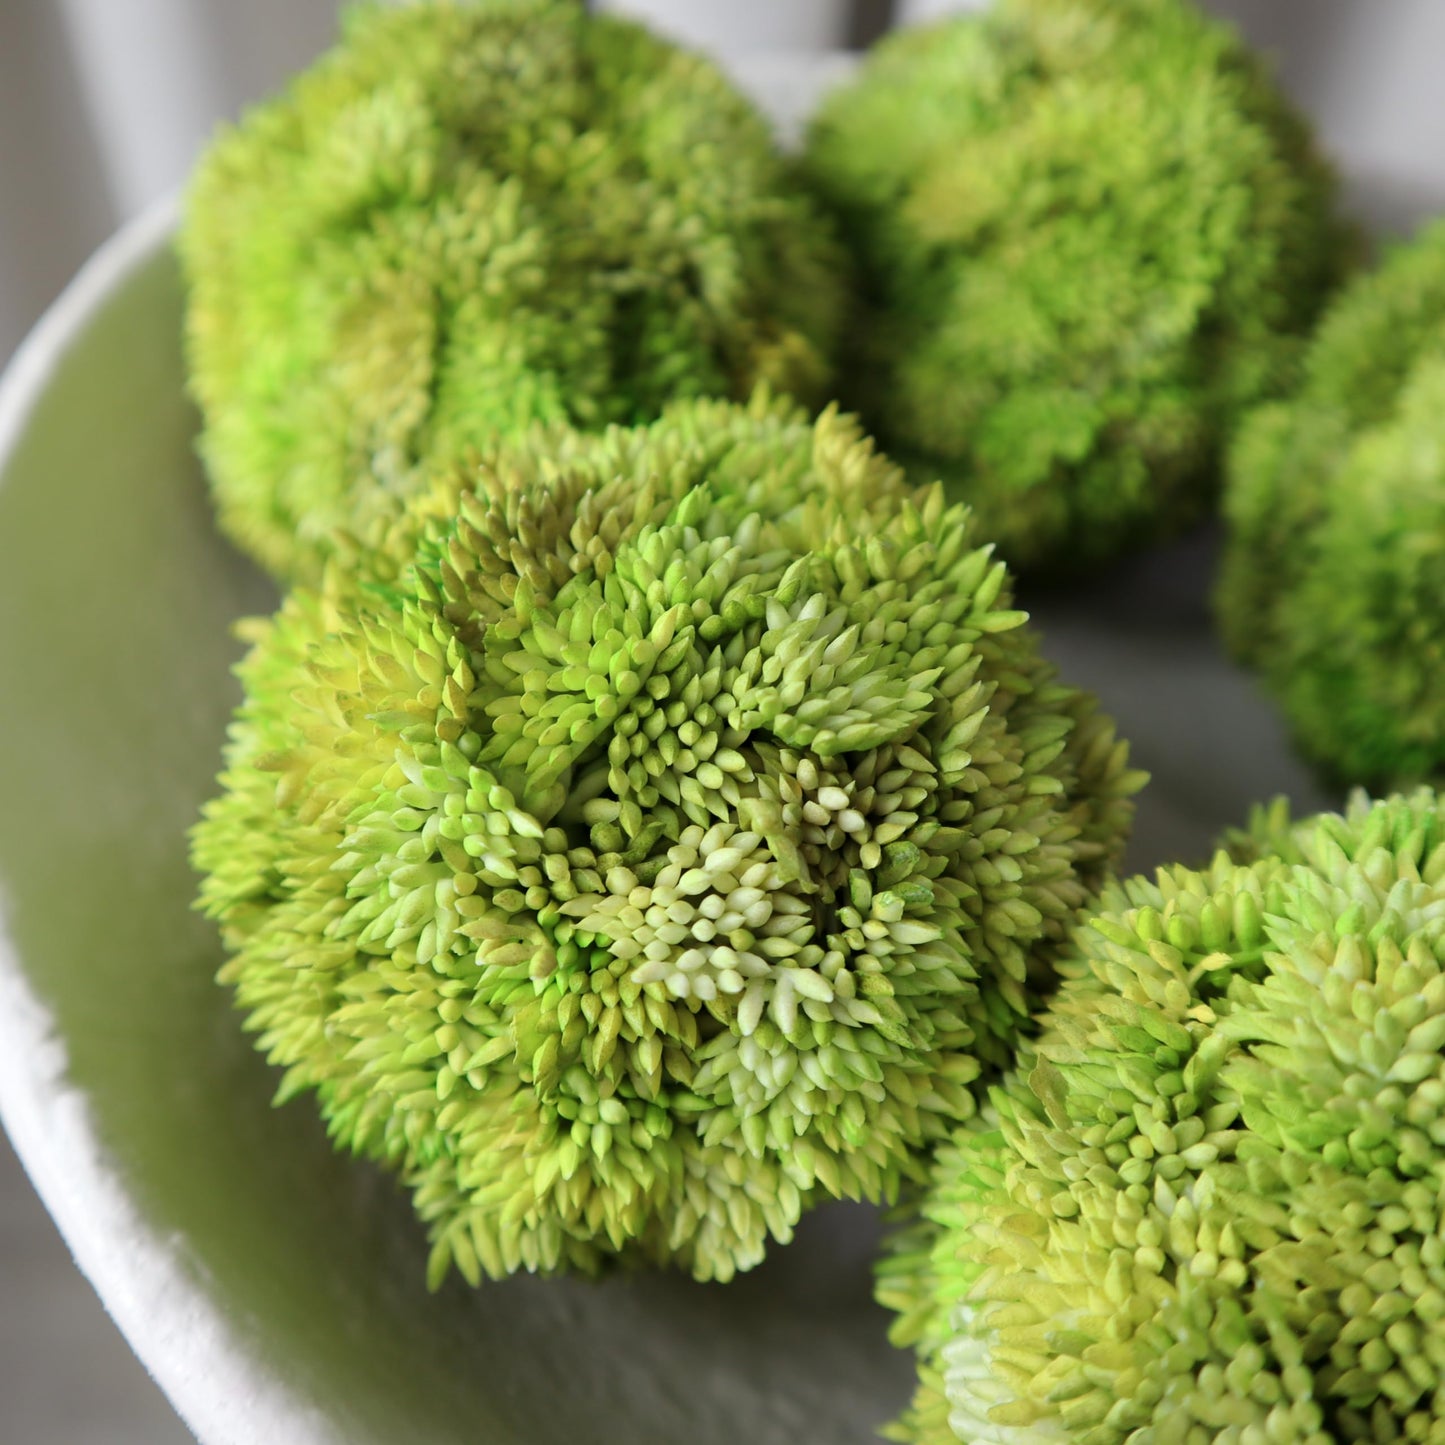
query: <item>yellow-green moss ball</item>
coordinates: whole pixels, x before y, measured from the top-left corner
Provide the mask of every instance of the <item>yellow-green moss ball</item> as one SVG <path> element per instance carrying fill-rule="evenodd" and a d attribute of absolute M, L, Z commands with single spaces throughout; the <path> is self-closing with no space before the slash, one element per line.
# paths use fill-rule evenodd
<path fill-rule="evenodd" d="M 202 446 L 224 526 L 245 549 L 282 578 L 315 578 L 334 528 L 392 515 L 427 471 L 540 419 L 593 427 L 650 420 L 673 397 L 746 397 L 760 380 L 818 403 L 827 400 L 841 295 L 830 234 L 808 201 L 791 186 L 764 121 L 712 64 L 570 0 L 427 0 L 348 12 L 345 39 L 278 99 L 258 107 L 214 142 L 190 188 L 180 246 L 191 291 L 187 327 L 194 390 L 205 420 Z"/>
<path fill-rule="evenodd" d="M 1258 670 L 1283 707 L 1298 744 L 1322 769 L 1351 784 L 1401 785 L 1445 772 L 1445 224 L 1437 223 L 1416 240 L 1393 251 L 1378 270 L 1353 282 L 1330 308 L 1305 359 L 1303 381 L 1290 398 L 1261 408 L 1248 419 L 1231 454 L 1224 499 L 1228 536 L 1217 600 L 1223 632 L 1235 655 Z"/>
<path fill-rule="evenodd" d="M 1300 120 L 1233 32 L 1182 0 L 1001 0 L 980 13 L 894 34 L 874 51 L 858 79 L 829 98 L 814 124 L 806 159 L 816 188 L 836 213 L 861 263 L 863 308 L 852 329 L 847 397 L 890 451 L 926 482 L 941 476 L 1014 566 L 1074 568 L 1104 561 L 1129 545 L 1172 533 L 1202 513 L 1212 493 L 1220 443 L 1242 410 L 1287 385 L 1300 344 L 1340 266 L 1342 233 L 1330 218 L 1333 185 Z"/>
<path fill-rule="evenodd" d="M 1287 1441 L 1318 1445 L 1445 1441 L 1445 802 L 1427 790 L 1292 824 L 1275 808 L 1205 870 L 1171 867 L 1109 887 L 1059 967 L 1067 977 L 1013 1071 L 941 1155 L 922 1215 L 883 1270 L 881 1294 L 900 1309 L 899 1340 L 919 1343 L 925 1368 L 920 1396 L 895 1435 L 921 1445 L 984 1445 Z"/>
<path fill-rule="evenodd" d="M 437 1273 L 592 1268 L 613 1254 L 672 1260 L 704 1279 L 752 1266 L 820 1195 L 889 1199 L 949 1125 L 970 1115 L 979 1070 L 1002 1068 L 1070 926 L 1122 846 L 1139 780 L 1091 697 L 1059 683 L 1011 601 L 1007 571 L 937 488 L 915 493 L 848 420 L 759 399 L 754 404 L 678 403 L 652 426 L 597 435 L 536 430 L 461 483 L 454 476 L 394 530 L 390 564 L 320 592 L 301 586 L 255 634 L 222 785 L 194 839 L 205 902 L 235 953 L 224 972 L 268 1056 L 287 1070 L 283 1093 L 315 1092 L 337 1142 L 397 1169 L 433 1235 Z"/>

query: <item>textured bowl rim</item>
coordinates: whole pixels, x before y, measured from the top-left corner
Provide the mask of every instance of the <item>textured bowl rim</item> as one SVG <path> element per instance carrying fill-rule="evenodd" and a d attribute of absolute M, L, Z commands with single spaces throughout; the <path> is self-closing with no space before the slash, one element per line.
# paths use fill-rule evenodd
<path fill-rule="evenodd" d="M 32 987 L 6 925 L 7 900 L 0 898 L 0 1119 L 26 1172 L 84 1275 L 131 1348 L 202 1445 L 245 1445 L 260 1439 L 326 1445 L 341 1441 L 321 1413 L 284 1386 L 186 1266 L 175 1246 L 142 1215 L 101 1139 L 84 1090 L 70 1080 L 68 1054 L 51 1012 Z M 0 484 L 54 378 L 106 306 L 171 243 L 180 206 L 173 195 L 152 206 L 101 245 L 27 335 L 0 377 Z"/>

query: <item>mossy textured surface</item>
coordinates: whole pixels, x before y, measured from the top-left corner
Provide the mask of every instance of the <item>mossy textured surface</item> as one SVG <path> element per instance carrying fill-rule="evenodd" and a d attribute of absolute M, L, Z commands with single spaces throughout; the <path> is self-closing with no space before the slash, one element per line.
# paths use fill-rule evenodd
<path fill-rule="evenodd" d="M 426 471 L 539 419 L 591 426 L 652 420 L 673 397 L 747 397 L 759 380 L 819 403 L 827 399 L 841 297 L 834 244 L 811 204 L 789 182 L 764 120 L 713 66 L 616 19 L 589 16 L 575 0 L 432 0 L 399 8 L 369 7 L 348 12 L 345 39 L 278 99 L 257 108 L 215 141 L 191 184 L 180 245 L 191 289 L 187 331 L 194 392 L 206 419 L 202 444 L 224 526 L 243 547 L 282 578 L 315 578 L 333 527 L 391 515 Z"/>
<path fill-rule="evenodd" d="M 880 1293 L 900 1309 L 899 1342 L 919 1342 L 926 1366 L 920 1396 L 896 1436 L 935 1445 L 953 1442 L 1298 1441 L 1305 1445 L 1445 1439 L 1445 1233 L 1441 1205 L 1445 1163 L 1445 802 L 1426 789 L 1292 824 L 1281 806 L 1268 810 L 1204 871 L 1173 867 L 1108 888 L 1060 968 L 1068 976 L 1012 1073 L 944 1152 L 922 1215 L 884 1267 Z"/>
<path fill-rule="evenodd" d="M 899 32 L 876 49 L 857 81 L 829 98 L 814 125 L 806 158 L 815 186 L 837 213 L 861 263 L 865 304 L 854 328 L 848 397 L 891 453 L 975 508 L 981 528 L 1016 566 L 1075 566 L 1101 561 L 1130 543 L 1169 533 L 1200 514 L 1212 492 L 1220 441 L 1241 410 L 1289 382 L 1300 343 L 1340 265 L 1343 236 L 1329 216 L 1333 185 L 1301 122 L 1232 32 L 1179 0 L 1002 0 L 982 14 Z"/>
<path fill-rule="evenodd" d="M 1238 658 L 1259 670 L 1284 707 L 1297 740 L 1308 755 L 1345 781 L 1375 785 L 1438 776 L 1445 765 L 1445 224 L 1436 224 L 1414 242 L 1396 249 L 1376 273 L 1358 279 L 1331 308 L 1308 355 L 1302 384 L 1291 399 L 1263 407 L 1249 419 L 1231 455 L 1225 502 L 1229 533 L 1217 605 L 1227 643 Z"/>
<path fill-rule="evenodd" d="M 1011 602 L 1006 571 L 936 488 L 916 494 L 845 418 L 817 421 L 761 395 L 751 404 L 681 403 L 648 429 L 533 432 L 460 488 L 453 477 L 392 536 L 412 559 L 389 580 L 293 592 L 273 621 L 257 624 L 222 785 L 194 839 L 205 904 L 236 953 L 224 972 L 268 1056 L 287 1069 L 282 1095 L 315 1090 L 338 1143 L 398 1169 L 433 1233 L 435 1273 L 594 1267 L 612 1253 L 675 1261 L 706 1279 L 752 1265 L 819 1195 L 891 1199 L 922 1148 L 972 1113 L 980 1068 L 999 1069 L 1069 927 L 1121 847 L 1139 780 L 1091 698 L 1057 681 Z"/>

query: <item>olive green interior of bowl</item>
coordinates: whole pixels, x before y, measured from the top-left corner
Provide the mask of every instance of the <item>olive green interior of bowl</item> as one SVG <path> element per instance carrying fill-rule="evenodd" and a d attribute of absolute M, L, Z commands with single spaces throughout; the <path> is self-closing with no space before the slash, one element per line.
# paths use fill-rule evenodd
<path fill-rule="evenodd" d="M 835 1205 L 807 1219 L 796 1243 L 730 1286 L 701 1286 L 670 1274 L 636 1274 L 602 1281 L 517 1279 L 472 1290 L 455 1281 L 433 1297 L 424 1290 L 425 1240 L 390 1180 L 331 1151 L 307 1098 L 273 1111 L 274 1075 L 254 1053 L 214 975 L 221 955 L 211 926 L 192 912 L 185 832 L 212 786 L 226 717 L 234 701 L 232 619 L 271 606 L 272 592 L 215 534 L 193 447 L 195 417 L 183 398 L 178 277 L 169 252 L 148 260 L 98 313 L 53 378 L 0 487 L 0 672 L 6 698 L 0 770 L 0 881 L 14 943 L 32 990 L 52 1012 L 98 1130 L 132 1198 L 266 1367 L 355 1445 L 593 1442 L 846 1445 L 867 1441 L 908 1396 L 912 1362 L 885 1344 L 886 1317 L 870 1301 L 869 1261 L 880 1230 L 873 1210 Z M 1040 599 L 1050 645 L 1072 678 L 1097 687 L 1157 779 L 1143 806 L 1134 863 L 1198 854 L 1256 798 L 1291 789 L 1304 805 L 1322 802 L 1288 754 L 1270 709 L 1220 657 L 1199 599 L 1209 553 L 1195 546 L 1134 568 L 1085 593 Z"/>

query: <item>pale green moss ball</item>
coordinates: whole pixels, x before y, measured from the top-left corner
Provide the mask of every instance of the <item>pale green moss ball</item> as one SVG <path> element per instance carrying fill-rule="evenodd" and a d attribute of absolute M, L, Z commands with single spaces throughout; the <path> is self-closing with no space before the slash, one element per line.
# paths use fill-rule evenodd
<path fill-rule="evenodd" d="M 194 839 L 204 903 L 235 952 L 224 973 L 268 1057 L 287 1070 L 282 1093 L 315 1092 L 337 1142 L 397 1170 L 433 1234 L 437 1275 L 454 1261 L 467 1276 L 597 1265 L 613 1254 L 674 1261 L 704 1279 L 752 1266 L 820 1195 L 891 1199 L 926 1147 L 971 1113 L 979 1070 L 1004 1066 L 1017 1029 L 1052 978 L 1052 957 L 1122 845 L 1139 779 L 1091 697 L 1058 682 L 1012 603 L 1006 570 L 937 488 L 915 493 L 845 418 L 818 420 L 760 396 L 753 404 L 679 403 L 652 426 L 600 435 L 536 430 L 464 480 L 451 475 L 398 526 L 364 582 L 296 592 L 255 633 L 222 785 Z"/>
<path fill-rule="evenodd" d="M 851 362 L 845 395 L 888 449 L 927 482 L 941 476 L 1014 566 L 1074 568 L 1102 562 L 1130 545 L 1174 533 L 1206 509 L 1224 436 L 1244 408 L 1279 391 L 1341 262 L 1342 232 L 1330 218 L 1333 184 L 1301 121 L 1232 31 L 1180 0 L 1000 0 L 980 13 L 896 33 L 874 51 L 857 80 L 828 98 L 813 126 L 806 161 L 817 190 L 837 214 L 861 264 L 863 308 L 850 332 Z"/>
<path fill-rule="evenodd" d="M 1343 781 L 1378 786 L 1438 777 L 1445 769 L 1445 223 L 1437 223 L 1415 241 L 1395 249 L 1376 272 L 1356 280 L 1331 307 L 1307 355 L 1302 383 L 1291 398 L 1262 408 L 1248 420 L 1231 455 L 1225 498 L 1228 537 L 1217 601 L 1224 634 L 1235 655 L 1258 670 L 1282 705 L 1297 742 L 1310 758 Z"/>
<path fill-rule="evenodd" d="M 1068 977 L 988 1107 L 941 1152 L 922 1216 L 884 1267 L 880 1294 L 900 1309 L 899 1341 L 919 1343 L 925 1368 L 919 1397 L 895 1438 L 934 1445 L 1298 1442 L 1302 1445 L 1445 1441 L 1445 801 L 1424 790 L 1294 824 L 1278 808 L 1260 815 L 1251 834 L 1201 872 L 1177 867 L 1108 887 L 1060 968 Z"/>
<path fill-rule="evenodd" d="M 570 0 L 426 0 L 412 5 L 349 10 L 344 40 L 276 99 L 255 109 L 213 143 L 190 187 L 180 245 L 191 294 L 186 328 L 194 391 L 205 417 L 201 444 L 224 526 L 243 548 L 282 578 L 315 578 L 335 528 L 391 516 L 429 470 L 538 420 L 591 426 L 652 420 L 669 399 L 691 396 L 747 397 L 760 380 L 814 402 L 827 401 L 841 298 L 834 243 L 813 207 L 792 185 L 764 120 L 712 64 Z"/>

